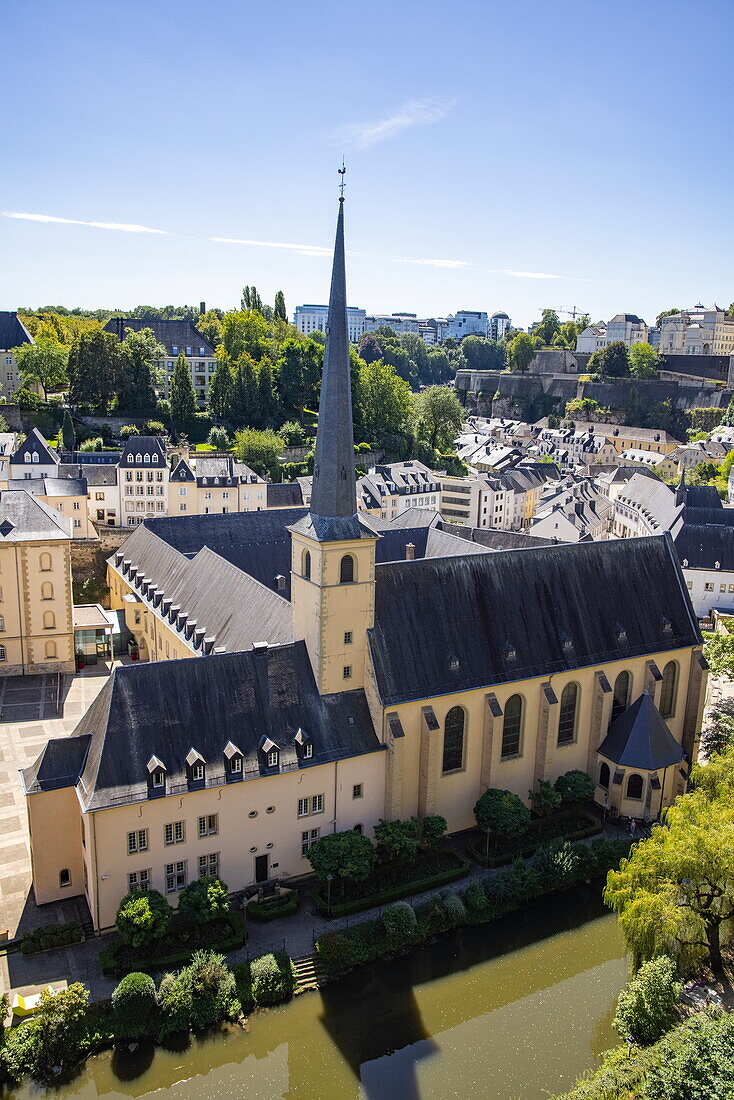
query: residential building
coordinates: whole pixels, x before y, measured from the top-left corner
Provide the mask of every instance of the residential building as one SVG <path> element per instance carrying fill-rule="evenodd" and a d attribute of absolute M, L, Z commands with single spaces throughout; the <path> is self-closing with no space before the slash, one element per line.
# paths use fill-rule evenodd
<path fill-rule="evenodd" d="M 10 461 L 18 446 L 18 437 L 17 432 L 0 432 L 0 488 L 5 488 L 10 475 Z"/>
<path fill-rule="evenodd" d="M 612 343 L 621 342 L 628 348 L 637 343 L 646 343 L 648 339 L 648 327 L 644 321 L 635 314 L 621 313 L 616 315 L 608 322 L 600 322 L 588 326 L 579 334 L 576 344 L 576 352 L 581 353 L 593 353 Z"/>
<path fill-rule="evenodd" d="M 636 467 L 642 466 L 652 470 L 662 479 L 676 476 L 679 471 L 679 464 L 674 456 L 679 449 L 677 448 L 669 454 L 665 454 L 636 448 L 630 448 L 623 451 L 619 457 L 619 461 L 621 465 Z"/>
<path fill-rule="evenodd" d="M 31 833 L 34 888 L 38 904 L 76 895 L 85 896 L 96 928 L 110 927 L 122 896 L 144 885 L 161 890 L 175 902 L 182 885 L 213 868 L 234 890 L 276 874 L 295 877 L 308 872 L 308 848 L 324 832 L 356 828 L 370 836 L 377 821 L 441 813 L 453 832 L 473 826 L 476 798 L 491 785 L 522 796 L 571 769 L 588 770 L 598 781 L 597 796 L 618 811 L 652 819 L 686 787 L 688 765 L 695 759 L 705 688 L 702 642 L 669 537 L 502 551 L 442 531 L 431 513 L 411 508 L 391 522 L 357 511 L 341 200 L 339 210 L 310 508 L 144 521 L 110 561 L 113 598 L 147 616 L 150 663 L 116 669 L 71 738 L 52 742 L 23 774 Z M 160 660 L 157 631 L 164 617 L 188 642 L 188 660 Z M 629 743 L 620 721 L 642 735 L 656 730 L 654 760 L 618 751 Z"/>
<path fill-rule="evenodd" d="M 659 349 L 660 354 L 727 355 L 734 353 L 734 317 L 728 315 L 726 311 L 715 305 L 709 309 L 700 304 L 694 307 L 663 318 L 661 323 Z"/>
<path fill-rule="evenodd" d="M 681 441 L 663 429 L 643 428 L 612 423 L 583 422 L 576 420 L 575 425 L 576 432 L 590 432 L 600 433 L 612 442 L 618 454 L 628 449 L 652 451 L 663 454 L 668 454 L 681 444 Z M 547 417 L 537 422 L 536 426 L 539 430 L 539 441 L 550 440 L 555 429 L 548 428 Z"/>
<path fill-rule="evenodd" d="M 180 458 L 171 471 L 169 480 L 167 512 L 171 515 L 198 515 L 261 510 L 268 507 L 267 492 L 267 483 L 246 465 L 236 460 L 230 455 L 212 456 L 198 455 L 194 458 Z"/>
<path fill-rule="evenodd" d="M 85 477 L 75 478 L 65 477 L 44 477 L 21 479 L 9 479 L 8 490 L 24 490 L 67 518 L 70 524 L 72 539 L 97 539 L 97 534 L 88 513 L 88 487 Z"/>
<path fill-rule="evenodd" d="M 75 660 L 70 546 L 72 537 L 71 521 L 22 488 L 0 491 L 0 676 L 75 671 Z"/>
<path fill-rule="evenodd" d="M 718 465 L 734 446 L 734 444 L 725 444 L 712 438 L 708 440 L 700 440 L 682 445 L 671 452 L 669 457 L 676 465 L 679 470 L 689 471 L 707 461 Z"/>
<path fill-rule="evenodd" d="M 448 334 L 448 322 L 446 318 L 434 318 L 420 319 L 417 321 L 418 327 L 418 333 L 426 344 L 432 345 L 441 344 Z"/>
<path fill-rule="evenodd" d="M 169 470 L 167 464 L 165 448 L 159 436 L 131 436 L 123 448 L 117 470 L 117 474 L 120 502 L 120 518 L 122 526 L 134 527 L 147 518 L 164 515 L 168 512 L 169 490 Z"/>
<path fill-rule="evenodd" d="M 488 315 L 486 311 L 475 311 L 459 310 L 456 314 L 447 316 L 448 326 L 448 331 L 447 335 L 459 341 L 467 335 L 478 335 L 486 338 L 488 331 Z"/>
<path fill-rule="evenodd" d="M 557 483 L 550 482 L 541 491 L 529 532 L 537 536 L 556 539 L 571 543 L 589 540 L 599 541 L 608 538 L 614 512 L 613 506 L 591 479 L 568 476 Z"/>
<path fill-rule="evenodd" d="M 399 335 L 406 333 L 413 333 L 418 334 L 420 330 L 420 325 L 416 314 L 406 313 L 395 313 L 391 314 L 372 314 L 365 317 L 364 332 L 373 332 L 380 328 L 386 327 L 391 329 Z"/>
<path fill-rule="evenodd" d="M 33 337 L 15 311 L 0 311 L 0 396 L 9 399 L 22 385 L 17 362 L 14 353 L 15 349 L 25 344 L 34 343 Z"/>
<path fill-rule="evenodd" d="M 605 347 L 607 342 L 606 337 L 607 327 L 606 322 L 599 322 L 588 326 L 578 335 L 576 342 L 576 352 L 580 354 L 591 354 Z"/>
<path fill-rule="evenodd" d="M 505 312 L 499 311 L 493 314 L 489 320 L 488 327 L 488 335 L 490 339 L 497 341 L 503 340 L 505 336 L 512 326 L 509 316 Z"/>
<path fill-rule="evenodd" d="M 122 341 L 128 328 L 134 331 L 151 328 L 156 339 L 165 348 L 165 355 L 156 363 L 163 377 L 163 385 L 158 394 L 166 399 L 170 398 L 170 384 L 177 358 L 182 353 L 185 357 L 199 406 L 203 407 L 208 402 L 209 386 L 217 364 L 215 351 L 190 320 L 160 320 L 156 318 L 135 318 L 113 317 L 104 326 L 105 330 L 112 332 Z"/>
<path fill-rule="evenodd" d="M 35 426 L 16 450 L 12 453 L 8 466 L 8 480 L 27 480 L 48 477 L 57 477 L 59 457 L 56 451 L 50 446 Z"/>
<path fill-rule="evenodd" d="M 307 336 L 316 330 L 325 333 L 328 319 L 328 305 L 305 304 L 296 307 L 294 313 L 294 324 L 301 333 Z M 349 339 L 350 343 L 358 343 L 361 337 L 366 330 L 365 325 L 366 310 L 357 307 L 347 307 L 347 319 Z"/>
<path fill-rule="evenodd" d="M 357 481 L 357 502 L 359 510 L 383 519 L 391 519 L 405 510 L 411 508 L 419 508 L 437 511 L 440 503 L 441 488 L 438 475 L 423 463 L 417 460 L 410 460 L 405 462 L 374 466 Z"/>

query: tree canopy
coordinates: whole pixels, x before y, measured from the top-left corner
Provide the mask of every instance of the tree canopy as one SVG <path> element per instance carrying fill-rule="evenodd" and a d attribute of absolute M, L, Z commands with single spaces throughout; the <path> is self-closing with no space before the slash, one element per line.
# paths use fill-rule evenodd
<path fill-rule="evenodd" d="M 50 336 L 43 336 L 36 339 L 35 343 L 26 343 L 15 349 L 14 354 L 23 385 L 36 384 L 44 396 L 50 391 L 61 389 L 67 382 L 67 366 L 69 355 L 69 348 Z"/>
<path fill-rule="evenodd" d="M 359 401 L 363 431 L 366 438 L 376 442 L 383 440 L 385 436 L 404 432 L 409 429 L 412 415 L 412 402 L 410 385 L 398 375 L 394 367 L 383 361 L 378 360 L 370 363 L 364 363 L 359 370 Z"/>
<path fill-rule="evenodd" d="M 376 858 L 375 850 L 369 839 L 353 830 L 326 834 L 309 847 L 308 858 L 317 877 L 323 882 L 329 874 L 346 881 L 359 882 L 367 878 L 375 866 Z"/>
<path fill-rule="evenodd" d="M 465 415 L 454 390 L 444 386 L 430 386 L 415 397 L 414 406 L 418 437 L 425 440 L 433 450 L 445 451 L 451 448 L 454 440 L 461 429 Z"/>

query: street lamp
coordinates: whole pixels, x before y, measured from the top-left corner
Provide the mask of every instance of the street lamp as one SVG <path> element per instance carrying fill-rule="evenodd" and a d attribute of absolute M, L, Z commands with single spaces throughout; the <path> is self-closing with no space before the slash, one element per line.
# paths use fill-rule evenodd
<path fill-rule="evenodd" d="M 491 827 L 487 826 L 484 830 L 486 835 L 485 862 L 485 866 L 488 866 L 489 854 L 489 850 L 491 831 Z"/>
<path fill-rule="evenodd" d="M 327 881 L 327 910 L 329 918 L 331 918 L 331 888 L 332 882 L 334 877 L 332 873 L 326 875 Z"/>

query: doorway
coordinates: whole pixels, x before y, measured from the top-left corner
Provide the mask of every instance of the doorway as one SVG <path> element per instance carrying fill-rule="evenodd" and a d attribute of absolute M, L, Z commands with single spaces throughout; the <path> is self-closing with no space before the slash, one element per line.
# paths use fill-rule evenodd
<path fill-rule="evenodd" d="M 268 877 L 268 871 L 269 855 L 267 854 L 255 856 L 255 882 L 259 883 L 267 881 Z"/>

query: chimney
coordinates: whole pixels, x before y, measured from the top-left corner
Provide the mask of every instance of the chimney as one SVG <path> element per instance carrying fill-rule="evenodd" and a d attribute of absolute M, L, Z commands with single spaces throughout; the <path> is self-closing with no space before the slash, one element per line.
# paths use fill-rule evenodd
<path fill-rule="evenodd" d="M 199 311 L 200 315 L 201 315 L 205 314 L 206 310 L 206 305 L 204 301 L 200 301 Z"/>
<path fill-rule="evenodd" d="M 405 546 L 405 560 L 409 561 L 413 561 L 415 558 L 415 544 L 411 543 L 407 543 Z"/>

